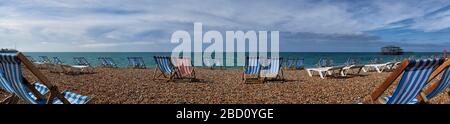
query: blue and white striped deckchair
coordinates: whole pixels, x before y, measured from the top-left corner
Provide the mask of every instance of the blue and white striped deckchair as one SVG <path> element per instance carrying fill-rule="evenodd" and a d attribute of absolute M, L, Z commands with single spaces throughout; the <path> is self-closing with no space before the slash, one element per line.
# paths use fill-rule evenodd
<path fill-rule="evenodd" d="M 295 64 L 295 69 L 300 70 L 300 69 L 304 69 L 304 59 L 297 59 L 296 63 Z"/>
<path fill-rule="evenodd" d="M 68 91 L 61 94 L 56 90 L 58 90 L 56 86 L 50 83 L 46 77 L 34 67 L 32 63 L 21 53 L 16 51 L 0 51 L 0 65 L 1 75 L 4 79 L 3 81 L 7 82 L 16 96 L 20 98 L 25 102 L 31 104 L 43 104 L 48 103 L 57 104 L 57 101 L 64 101 L 64 103 L 77 104 L 84 104 L 88 102 L 90 98 L 86 96 L 71 95 L 69 94 L 76 94 Z M 21 65 L 22 63 L 29 69 L 31 73 L 35 75 L 40 81 L 44 82 L 44 84 L 34 83 L 33 86 L 30 86 L 28 81 L 23 77 Z M 50 92 L 50 100 L 48 100 L 42 96 L 48 92 Z M 53 87 L 48 90 L 47 86 Z"/>
<path fill-rule="evenodd" d="M 174 66 L 171 61 L 171 58 L 166 56 L 154 56 L 155 64 L 156 62 L 157 66 L 155 69 L 153 77 L 153 80 L 160 79 L 161 75 L 162 76 L 167 80 L 167 82 L 172 80 L 178 76 L 176 72 L 176 70 Z M 159 73 L 161 74 L 157 75 L 159 71 Z"/>
<path fill-rule="evenodd" d="M 74 61 L 74 65 L 89 66 L 90 68 L 91 65 L 87 60 L 85 57 L 73 57 Z"/>
<path fill-rule="evenodd" d="M 297 60 L 294 58 L 290 58 L 292 59 L 287 59 L 287 68 L 289 69 L 293 69 L 295 66 Z"/>
<path fill-rule="evenodd" d="M 39 56 L 40 60 L 40 62 L 45 63 L 52 63 L 50 59 L 49 60 L 48 56 Z"/>
<path fill-rule="evenodd" d="M 103 67 L 113 68 L 117 68 L 117 66 L 112 58 L 108 57 L 99 57 L 98 59 L 101 63 Z"/>
<path fill-rule="evenodd" d="M 247 82 L 248 79 L 259 79 L 257 78 L 249 78 L 246 76 L 252 76 L 257 75 L 255 76 L 259 77 L 260 69 L 261 69 L 261 65 L 258 57 L 246 57 L 245 66 L 243 67 L 244 71 L 242 75 L 242 80 L 243 78 L 244 82 Z"/>
<path fill-rule="evenodd" d="M 319 60 L 317 64 L 315 65 L 318 67 L 329 67 L 331 63 L 329 59 L 327 58 L 319 58 Z"/>
<path fill-rule="evenodd" d="M 61 60 L 61 59 L 57 57 L 53 57 L 53 62 L 52 60 L 53 64 L 64 64 Z"/>
<path fill-rule="evenodd" d="M 31 56 L 26 56 L 26 58 L 30 61 L 34 63 L 34 62 L 38 62 Z"/>
<path fill-rule="evenodd" d="M 447 88 L 450 86 L 450 70 L 447 66 L 447 68 L 443 73 L 441 78 L 438 83 L 434 86 L 431 88 L 434 90 L 428 91 L 430 93 L 426 94 L 426 99 L 428 99 L 424 102 L 426 102 L 430 99 L 433 98 L 441 93 Z"/>
<path fill-rule="evenodd" d="M 146 68 L 145 63 L 142 57 L 126 57 L 128 58 L 129 66 L 129 67 L 134 68 L 140 69 L 144 69 Z"/>
<path fill-rule="evenodd" d="M 384 83 L 374 90 L 371 95 L 369 101 L 374 102 L 390 104 L 415 104 L 419 101 L 416 99 L 426 84 L 433 71 L 440 65 L 441 65 L 444 59 L 427 59 L 423 60 L 406 60 L 401 63 L 399 67 L 393 72 L 389 76 Z M 392 96 L 387 96 L 380 100 L 385 100 L 383 101 L 378 101 L 378 99 L 384 92 L 403 72 L 403 75 L 400 80 Z"/>
<path fill-rule="evenodd" d="M 422 100 L 421 103 L 428 103 L 430 99 L 434 98 L 435 97 L 441 93 L 450 86 L 450 61 L 446 61 L 433 72 L 430 77 L 428 81 L 429 82 L 429 86 L 425 88 L 421 94 L 420 100 Z M 441 77 L 438 81 L 434 81 L 434 79 L 440 75 L 441 73 Z"/>
<path fill-rule="evenodd" d="M 267 58 L 268 65 L 266 66 L 262 66 L 260 72 L 260 77 L 263 78 L 262 82 L 264 82 L 270 80 L 270 79 L 275 80 L 279 80 L 283 81 L 283 73 L 281 69 L 280 58 L 269 58 L 268 60 Z M 264 60 L 259 60 L 262 61 Z"/>

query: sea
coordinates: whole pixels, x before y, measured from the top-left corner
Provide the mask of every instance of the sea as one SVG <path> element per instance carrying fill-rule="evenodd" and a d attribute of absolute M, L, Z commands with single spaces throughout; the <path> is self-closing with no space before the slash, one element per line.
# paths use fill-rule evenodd
<path fill-rule="evenodd" d="M 332 59 L 334 64 L 337 65 L 344 64 L 349 57 L 356 59 L 358 59 L 358 63 L 363 64 L 368 63 L 375 58 L 381 58 L 381 61 L 387 62 L 395 60 L 401 60 L 407 58 L 423 59 L 424 58 L 440 57 L 443 56 L 443 52 L 416 52 L 406 53 L 402 55 L 383 55 L 377 52 L 280 52 L 279 55 L 282 58 L 296 58 L 303 59 L 305 67 L 314 67 L 318 62 L 320 58 L 325 58 Z M 61 59 L 64 64 L 74 64 L 74 57 L 85 57 L 89 63 L 93 66 L 98 66 L 102 63 L 97 59 L 100 57 L 111 57 L 114 61 L 119 67 L 128 67 L 128 61 L 127 57 L 142 57 L 147 67 L 155 67 L 155 62 L 152 56 L 169 56 L 172 54 L 169 52 L 25 52 L 24 55 L 33 57 L 36 61 L 41 61 L 39 56 L 46 56 L 50 58 L 57 57 Z M 233 68 L 232 66 L 227 68 Z"/>

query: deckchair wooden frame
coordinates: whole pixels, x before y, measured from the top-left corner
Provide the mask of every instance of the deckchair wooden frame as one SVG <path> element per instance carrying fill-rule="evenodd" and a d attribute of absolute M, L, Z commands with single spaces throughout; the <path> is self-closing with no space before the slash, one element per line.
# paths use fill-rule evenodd
<path fill-rule="evenodd" d="M 397 68 L 389 75 L 383 83 L 376 88 L 375 89 L 371 94 L 364 99 L 364 103 L 375 104 L 380 104 L 382 103 L 379 99 L 384 92 L 392 85 L 397 78 L 401 76 L 410 63 L 410 60 L 406 59 L 405 60 L 401 62 Z M 420 101 L 426 99 L 423 92 L 421 92 L 415 97 Z M 439 74 L 435 74 L 438 68 L 442 67 L 441 66 L 437 66 L 439 67 L 434 67 L 437 69 L 432 72 L 432 76 L 434 77 L 435 77 Z M 431 77 L 429 77 L 428 81 L 431 81 L 429 80 L 433 78 Z M 442 68 L 440 69 L 439 69 L 442 73 L 443 69 Z M 434 73 L 434 76 L 433 75 Z"/>
<path fill-rule="evenodd" d="M 450 62 L 447 57 L 446 60 L 442 65 L 441 65 L 433 71 L 427 82 L 427 83 L 429 86 L 428 88 L 424 88 L 421 93 L 420 96 L 421 97 L 418 97 L 419 102 L 424 103 L 429 103 L 429 99 L 425 96 L 430 93 L 441 83 L 442 79 L 439 79 L 437 82 L 433 83 L 432 82 L 436 77 L 448 68 L 450 67 Z"/>
<path fill-rule="evenodd" d="M 181 72 L 178 67 L 174 66 L 176 72 L 175 73 L 179 75 L 177 76 L 175 76 L 174 79 L 189 79 L 190 83 L 191 82 L 196 79 L 197 79 L 196 76 L 195 68 L 194 67 L 192 63 L 190 62 L 191 65 L 190 66 L 192 67 L 191 74 L 187 77 L 183 77 L 181 74 Z M 185 59 L 187 58 L 183 58 L 181 59 Z M 172 61 L 171 62 L 172 64 Z"/>
<path fill-rule="evenodd" d="M 107 68 L 118 68 L 117 65 L 114 60 L 110 57 L 99 57 L 98 59 L 102 65 L 100 66 Z M 104 61 L 108 61 L 106 60 L 111 60 L 111 63 L 114 65 L 110 65 L 108 64 L 106 65 L 102 62 Z"/>
<path fill-rule="evenodd" d="M 173 71 L 173 72 L 170 73 L 172 74 L 168 74 L 168 75 L 162 71 L 163 70 L 159 68 L 161 67 L 157 65 L 157 66 L 154 71 L 153 78 L 152 80 L 166 80 L 166 82 L 169 82 L 174 80 L 178 75 L 178 73 L 175 67 L 171 61 L 169 57 L 169 65 Z M 155 61 L 157 61 L 157 58 L 161 58 L 163 56 L 154 56 Z M 162 76 L 165 78 L 160 78 Z M 160 72 L 159 76 L 158 73 L 158 72 Z M 158 64 L 160 63 L 155 63 Z"/>
<path fill-rule="evenodd" d="M 18 58 L 32 74 L 34 74 L 39 81 L 40 82 L 47 86 L 49 90 L 49 95 L 46 100 L 47 100 L 46 103 L 49 104 L 53 103 L 54 98 L 58 98 L 60 100 L 65 104 L 70 104 L 70 102 L 64 97 L 62 93 L 60 93 L 57 87 L 53 83 L 49 81 L 47 77 L 43 74 L 34 66 L 32 62 L 27 59 L 21 52 L 18 52 L 16 53 Z M 33 95 L 37 97 L 37 100 L 41 100 L 45 99 L 45 96 L 44 96 L 37 91 L 31 84 L 28 80 L 23 77 L 23 84 L 30 90 Z M 16 96 L 10 96 L 13 97 L 18 97 Z M 12 98 L 15 99 L 17 98 Z M 18 100 L 13 100 L 16 101 Z"/>
<path fill-rule="evenodd" d="M 278 71 L 278 73 L 276 77 L 262 77 L 261 83 L 264 83 L 270 81 L 281 81 L 283 83 L 285 81 L 284 78 L 284 74 L 283 70 L 284 70 L 282 67 L 281 60 L 283 60 L 283 58 L 278 58 L 280 62 L 278 66 L 279 66 Z M 267 58 L 270 59 L 272 58 Z M 297 58 L 296 60 L 298 60 Z M 295 65 L 294 66 L 295 68 Z"/>
<path fill-rule="evenodd" d="M 242 74 L 242 79 L 244 82 L 245 83 L 246 83 L 251 80 L 253 81 L 257 80 L 256 81 L 260 80 L 260 71 L 261 69 L 258 70 L 257 74 L 245 74 L 246 65 L 245 67 L 245 65 L 241 68 L 243 69 Z M 245 62 L 247 64 L 250 57 L 246 57 Z M 259 58 L 256 57 L 258 60 L 259 62 Z M 256 78 L 254 77 L 252 76 L 256 76 Z"/>

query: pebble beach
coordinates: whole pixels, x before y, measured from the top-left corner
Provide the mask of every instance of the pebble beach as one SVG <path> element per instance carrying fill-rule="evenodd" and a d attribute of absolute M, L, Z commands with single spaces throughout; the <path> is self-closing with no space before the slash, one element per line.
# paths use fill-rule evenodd
<path fill-rule="evenodd" d="M 53 83 L 57 85 L 60 91 L 67 90 L 93 97 L 89 104 L 354 104 L 359 102 L 386 79 L 390 72 L 377 73 L 375 72 L 365 72 L 358 75 L 350 75 L 347 77 L 337 77 L 329 76 L 325 79 L 322 79 L 317 76 L 309 77 L 305 70 L 283 70 L 285 82 L 274 81 L 262 83 L 258 82 L 244 83 L 241 77 L 242 69 L 217 69 L 195 68 L 196 74 L 199 81 L 195 82 L 182 81 L 168 82 L 161 80 L 152 80 L 155 68 L 141 69 L 111 68 L 95 68 L 95 73 L 91 74 L 71 75 L 52 73 L 48 70 L 44 69 L 39 70 L 44 73 Z M 446 92 L 431 100 L 431 104 L 449 104 L 450 101 L 448 88 Z M 8 96 L 7 92 L 0 90 L 0 99 L 4 99 Z M 24 69 L 28 79 L 33 81 L 37 79 Z M 392 93 L 395 87 L 394 83 L 385 94 Z"/>

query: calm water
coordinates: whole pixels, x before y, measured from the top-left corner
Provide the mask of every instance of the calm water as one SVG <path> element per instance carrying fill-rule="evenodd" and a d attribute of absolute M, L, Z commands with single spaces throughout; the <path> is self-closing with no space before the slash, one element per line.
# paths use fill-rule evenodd
<path fill-rule="evenodd" d="M 84 57 L 94 66 L 101 65 L 97 57 L 111 57 L 115 61 L 118 66 L 123 67 L 127 67 L 128 63 L 127 57 L 143 57 L 145 64 L 149 67 L 154 67 L 155 63 L 152 56 L 170 56 L 170 52 L 27 52 L 26 55 L 32 57 L 36 60 L 40 61 L 39 56 L 48 56 L 51 60 L 53 56 L 54 57 L 58 57 L 66 64 L 73 64 L 73 57 Z M 434 56 L 442 56 L 442 53 L 434 53 L 430 52 L 418 53 L 408 53 L 404 55 L 398 56 L 386 55 L 382 55 L 378 53 L 372 52 L 363 52 L 359 53 L 351 52 L 283 52 L 279 55 L 284 58 L 288 57 L 291 58 L 303 58 L 306 67 L 312 67 L 318 62 L 319 58 L 324 57 L 328 58 L 333 59 L 335 65 L 337 65 L 345 63 L 348 57 L 357 58 L 360 62 L 362 64 L 368 63 L 372 58 L 377 57 L 382 58 L 386 62 L 390 61 L 396 58 L 408 58 L 412 56 L 416 58 L 422 58 Z"/>

